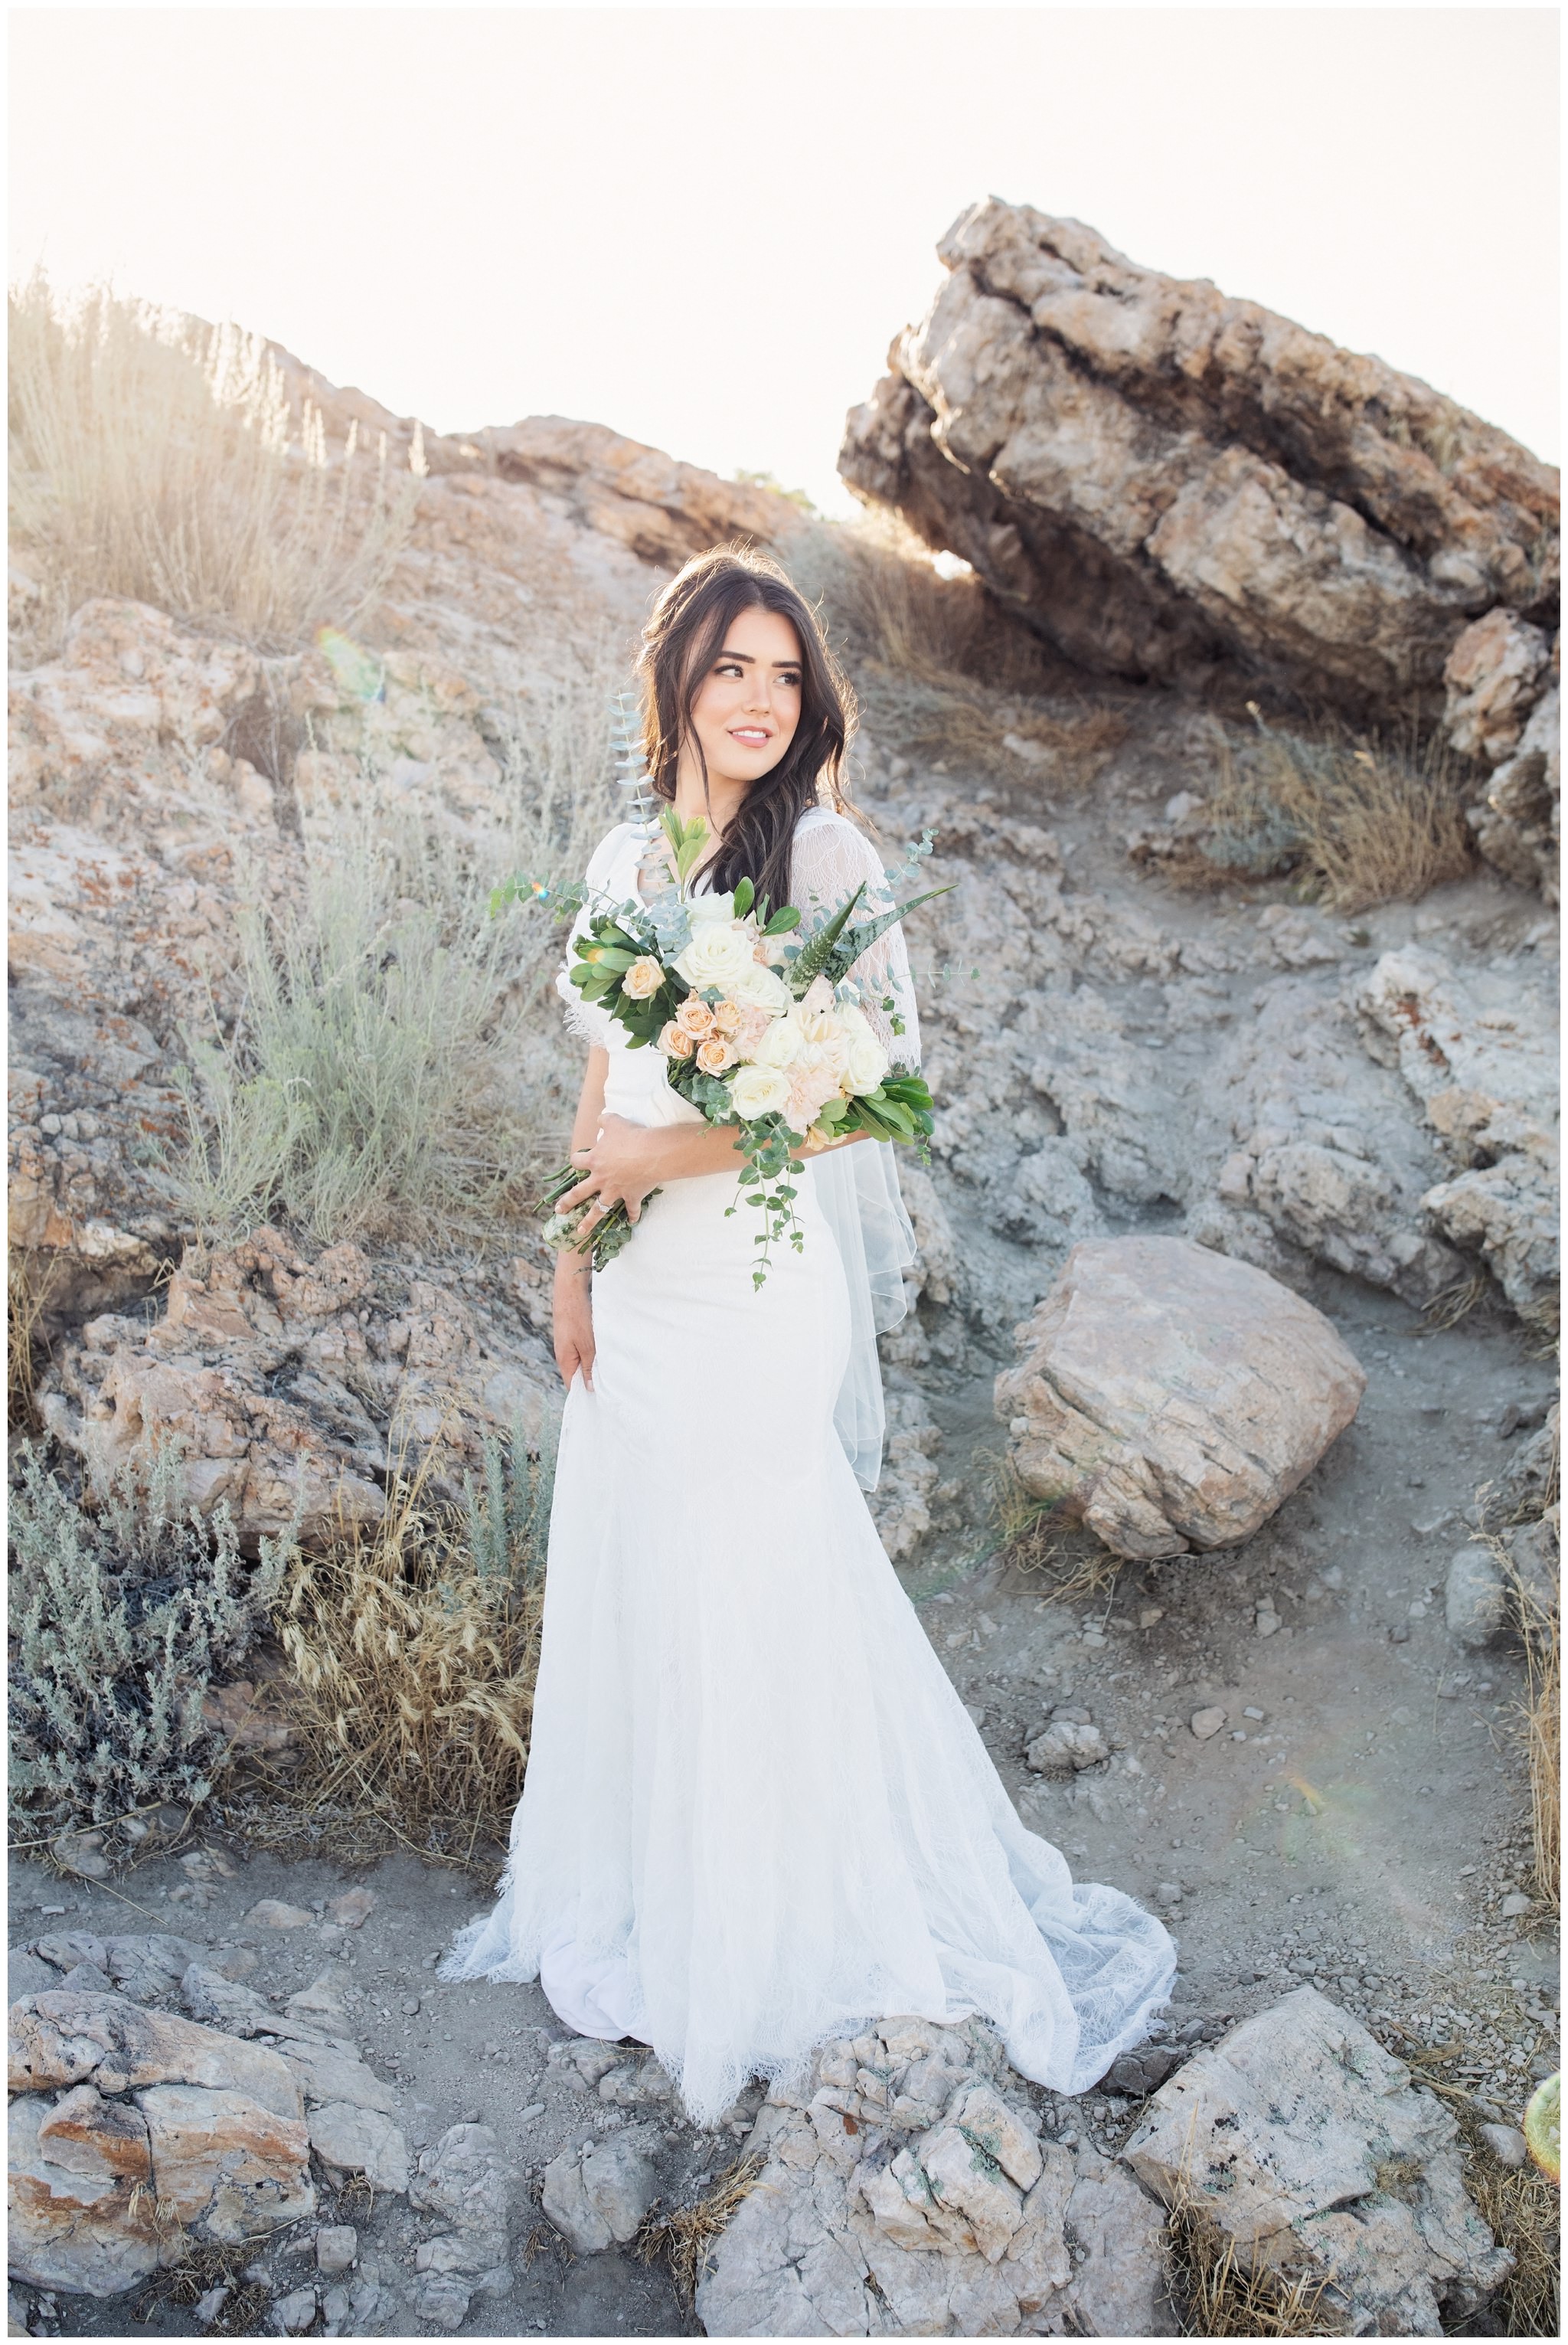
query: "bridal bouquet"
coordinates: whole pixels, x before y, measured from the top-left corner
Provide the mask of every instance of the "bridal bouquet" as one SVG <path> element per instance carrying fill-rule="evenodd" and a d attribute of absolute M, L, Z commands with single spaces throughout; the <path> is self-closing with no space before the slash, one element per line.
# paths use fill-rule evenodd
<path fill-rule="evenodd" d="M 625 1028 L 631 1047 L 652 1047 L 665 1058 L 668 1081 L 713 1124 L 736 1129 L 741 1199 L 762 1213 L 754 1284 L 764 1282 L 774 1243 L 786 1236 L 798 1252 L 804 1238 L 794 1211 L 802 1146 L 809 1134 L 824 1142 L 864 1132 L 885 1142 L 922 1143 L 932 1131 L 932 1095 L 919 1072 L 895 1072 L 862 1007 L 851 972 L 870 947 L 909 911 L 946 890 L 934 890 L 888 912 L 855 921 L 865 886 L 803 937 L 800 910 L 757 902 L 751 880 L 723 895 L 689 893 L 686 883 L 708 838 L 701 820 L 685 825 L 668 809 L 661 821 L 673 855 L 677 883 L 649 904 L 629 903 L 594 913 L 580 940 L 571 979 L 585 1000 L 598 1003 Z M 583 1231 L 584 1207 L 562 1214 L 558 1201 L 582 1176 L 563 1166 L 546 1190 L 546 1241 L 592 1254 L 596 1268 L 613 1257 L 632 1232 L 621 1203 Z"/>

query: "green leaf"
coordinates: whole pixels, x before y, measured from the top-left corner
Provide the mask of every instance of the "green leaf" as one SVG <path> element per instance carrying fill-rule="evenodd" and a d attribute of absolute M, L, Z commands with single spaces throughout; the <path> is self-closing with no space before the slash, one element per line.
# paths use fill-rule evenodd
<path fill-rule="evenodd" d="M 736 918 L 744 918 L 750 909 L 754 899 L 754 888 L 750 878 L 744 878 L 737 883 L 733 892 L 733 908 Z"/>
<path fill-rule="evenodd" d="M 762 932 L 769 937 L 785 934 L 799 926 L 802 915 L 797 907 L 784 906 L 766 919 Z"/>

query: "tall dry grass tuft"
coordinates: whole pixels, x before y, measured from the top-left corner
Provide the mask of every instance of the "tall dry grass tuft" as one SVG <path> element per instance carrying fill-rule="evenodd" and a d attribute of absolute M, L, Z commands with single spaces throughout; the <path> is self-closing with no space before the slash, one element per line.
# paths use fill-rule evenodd
<path fill-rule="evenodd" d="M 36 1386 L 42 1362 L 47 1358 L 49 1347 L 46 1321 L 49 1294 L 57 1274 L 58 1259 L 13 1246 L 7 1258 L 7 1422 L 13 1431 L 29 1433 L 37 1431 Z"/>
<path fill-rule="evenodd" d="M 384 1518 L 371 1529 L 345 1527 L 325 1553 L 298 1558 L 281 1602 L 278 1630 L 294 1680 L 285 1700 L 300 1734 L 304 1761 L 289 1779 L 288 1795 L 310 1815 L 324 1810 L 373 1820 L 393 1839 L 422 1854 L 467 1861 L 481 1842 L 504 1840 L 526 1767 L 542 1611 L 545 1552 L 553 1464 L 550 1447 L 531 1457 L 520 1433 L 507 1456 L 492 1442 L 463 1509 L 438 1505 L 430 1495 L 430 1466 L 393 1478 Z"/>
<path fill-rule="evenodd" d="M 15 553 L 42 590 L 46 651 L 74 608 L 97 594 L 131 597 L 204 626 L 231 630 L 263 648 L 287 650 L 324 618 L 347 625 L 376 594 L 410 531 L 420 484 L 415 472 L 392 469 L 385 452 L 360 453 L 353 430 L 344 451 L 329 451 L 320 412 L 308 403 L 296 426 L 280 372 L 263 339 L 156 309 L 101 288 L 67 301 L 39 273 L 10 297 L 10 459 Z M 423 467 L 417 439 L 410 462 Z"/>
<path fill-rule="evenodd" d="M 1042 1592 L 1054 1602 L 1097 1601 L 1109 1597 L 1126 1563 L 1067 1519 L 1058 1499 L 1042 1498 L 1027 1488 L 1010 1455 L 1002 1453 L 990 1458 L 991 1500 L 986 1539 L 972 1564 L 983 1559 L 1038 1578 Z"/>
<path fill-rule="evenodd" d="M 1559 2188 L 1532 2161 L 1518 2168 L 1504 2167 L 1481 2136 L 1479 2114 L 1464 2103 L 1455 2108 L 1462 2134 L 1465 2188 L 1499 2244 L 1512 2251 L 1515 2266 L 1488 2307 L 1489 2317 L 1498 2324 L 1492 2334 L 1546 2339 L 1561 2335 L 1560 2279 L 1561 2198 Z"/>
<path fill-rule="evenodd" d="M 1227 736 L 1220 746 L 1219 783 L 1207 803 L 1202 855 L 1209 865 L 1229 873 L 1296 869 L 1320 902 L 1351 913 L 1390 901 L 1417 898 L 1444 881 L 1461 877 L 1474 865 L 1474 850 L 1464 811 L 1464 769 L 1441 738 L 1354 738 L 1345 734 L 1314 741 L 1269 726 L 1254 709 L 1257 736 L 1238 752 Z"/>
<path fill-rule="evenodd" d="M 1531 1784 L 1533 1868 L 1537 1889 L 1543 1899 L 1555 1904 L 1561 1887 L 1561 1668 L 1559 1609 L 1540 1586 L 1522 1575 L 1502 1539 L 1487 1538 L 1512 1592 L 1515 1620 L 1524 1647 L 1526 1668 L 1525 1695 L 1520 1711 Z"/>

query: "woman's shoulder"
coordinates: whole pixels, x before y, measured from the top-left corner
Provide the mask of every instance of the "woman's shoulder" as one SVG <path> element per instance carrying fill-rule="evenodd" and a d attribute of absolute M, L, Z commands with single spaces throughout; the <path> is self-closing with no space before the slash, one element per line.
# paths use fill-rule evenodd
<path fill-rule="evenodd" d="M 794 857 L 811 869 L 823 868 L 835 874 L 852 873 L 855 878 L 869 878 L 881 873 L 881 858 L 874 842 L 861 824 L 831 808 L 820 806 L 809 808 L 797 820 L 792 841 Z"/>

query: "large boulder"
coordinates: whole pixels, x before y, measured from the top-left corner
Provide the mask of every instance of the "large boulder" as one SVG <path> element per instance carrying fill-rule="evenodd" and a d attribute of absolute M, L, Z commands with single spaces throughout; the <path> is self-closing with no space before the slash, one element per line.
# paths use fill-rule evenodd
<path fill-rule="evenodd" d="M 309 2170 L 309 2145 L 300 2089 L 285 2061 L 270 2050 L 111 1995 L 61 1990 L 25 1996 L 10 2014 L 9 2257 L 13 2276 L 40 2286 L 100 2296 L 114 2294 L 186 2253 L 188 2238 L 229 2245 L 309 2216 L 316 2202 Z"/>
<path fill-rule="evenodd" d="M 1476 2309 L 1512 2267 L 1463 2191 L 1459 2127 L 1433 2093 L 1413 2087 L 1410 2070 L 1355 2021 L 1308 1985 L 1243 2024 L 1191 2059 L 1156 2093 L 1145 2120 L 1123 2149 L 1126 2163 L 1168 2207 L 1194 2203 L 1233 2243 L 1241 2267 L 1296 2268 L 1327 2282 L 1326 2308 L 1345 2318 L 1351 2333 L 1437 2335 Z"/>
<path fill-rule="evenodd" d="M 996 594 L 1077 663 L 1101 673 L 1191 684 L 1224 673 L 1359 716 L 1417 704 L 1440 712 L 1444 661 L 1466 625 L 1495 607 L 1550 624 L 1558 583 L 1558 475 L 1524 448 L 1423 383 L 1201 281 L 1176 280 L 1134 264 L 1086 225 L 992 198 L 964 212 L 937 247 L 948 275 L 925 320 L 894 342 L 888 375 L 848 420 L 839 471 L 860 495 L 897 510 L 929 543 L 965 557 Z"/>
<path fill-rule="evenodd" d="M 1172 2335 L 1178 2332 L 1166 2297 L 1159 2208 L 1128 2175 L 1043 2137 L 1025 2085 L 1007 2066 L 989 2031 L 973 2021 L 960 2030 L 907 2017 L 880 2021 L 864 2035 L 824 2046 L 798 2087 L 774 2086 L 745 2146 L 764 2163 L 708 2259 L 697 2285 L 696 2312 L 712 2336 L 1102 2334 Z"/>
<path fill-rule="evenodd" d="M 1138 1236 L 1090 1242 L 1074 1248 L 1057 1284 L 1019 1334 L 1020 1364 L 996 1379 L 996 1407 L 1011 1430 L 1010 1456 L 1026 1488 L 1086 1522 L 1114 1553 L 1146 1558 L 1232 1545 L 1250 1536 L 1293 1490 L 1355 1415 L 1366 1381 L 1361 1365 L 1320 1313 L 1260 1270 L 1179 1238 Z"/>
<path fill-rule="evenodd" d="M 1445 730 L 1458 751 L 1493 768 L 1485 794 L 1468 814 L 1479 848 L 1489 861 L 1512 879 L 1539 888 L 1549 904 L 1559 901 L 1560 838 L 1560 637 L 1550 645 L 1544 633 L 1511 612 L 1497 609 L 1470 626 L 1457 640 L 1445 665 Z"/>

